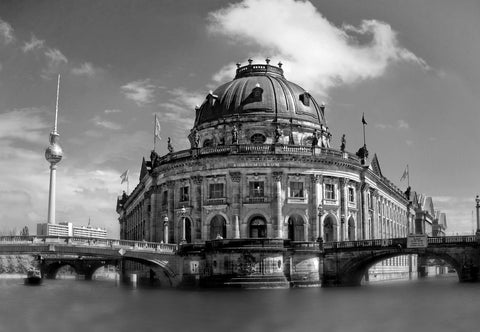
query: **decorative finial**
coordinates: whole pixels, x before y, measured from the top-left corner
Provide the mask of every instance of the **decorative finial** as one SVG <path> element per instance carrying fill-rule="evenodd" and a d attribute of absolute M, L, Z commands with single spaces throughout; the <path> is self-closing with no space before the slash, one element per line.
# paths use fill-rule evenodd
<path fill-rule="evenodd" d="M 258 88 L 260 88 L 260 84 L 258 83 L 256 83 L 255 87 Z"/>
<path fill-rule="evenodd" d="M 201 107 L 197 104 L 196 106 L 195 104 L 195 110 L 199 110 L 200 108 Z"/>
<path fill-rule="evenodd" d="M 237 62 L 236 64 L 237 68 L 240 68 L 241 64 L 242 63 Z"/>
<path fill-rule="evenodd" d="M 320 108 L 321 106 L 322 110 L 324 110 L 326 106 L 325 102 L 322 102 Z"/>
<path fill-rule="evenodd" d="M 281 62 L 279 62 L 278 65 L 279 68 L 282 68 L 283 63 Z"/>
<path fill-rule="evenodd" d="M 267 64 L 267 66 L 270 62 L 271 61 L 269 57 L 268 56 L 265 60 Z"/>
<path fill-rule="evenodd" d="M 253 61 L 250 57 L 248 60 L 249 65 L 251 65 Z"/>

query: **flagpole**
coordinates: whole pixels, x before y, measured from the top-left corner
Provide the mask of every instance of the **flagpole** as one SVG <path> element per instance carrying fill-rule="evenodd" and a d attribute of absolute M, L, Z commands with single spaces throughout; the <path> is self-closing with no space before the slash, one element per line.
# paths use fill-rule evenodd
<path fill-rule="evenodd" d="M 410 187 L 409 182 L 409 166 L 407 163 L 407 186 Z"/>
<path fill-rule="evenodd" d="M 154 138 L 153 149 L 156 153 L 156 134 L 155 130 L 156 131 L 157 116 L 155 113 L 154 124 L 154 129 L 153 134 L 154 132 Z"/>
<path fill-rule="evenodd" d="M 364 118 L 364 114 L 363 112 L 362 118 L 363 130 L 364 146 L 365 147 L 366 147 L 366 143 L 365 128 L 365 123 L 366 125 Z"/>

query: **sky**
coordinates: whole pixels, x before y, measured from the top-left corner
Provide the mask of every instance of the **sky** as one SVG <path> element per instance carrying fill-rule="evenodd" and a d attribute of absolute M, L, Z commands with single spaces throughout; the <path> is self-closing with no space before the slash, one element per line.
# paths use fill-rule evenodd
<path fill-rule="evenodd" d="M 119 236 L 118 216 L 115 211 L 117 196 L 128 188 L 119 175 L 129 168 L 129 192 L 137 185 L 142 158 L 148 158 L 153 147 L 154 114 L 160 119 L 162 140 L 157 142 L 156 151 L 165 155 L 167 136 L 171 138 L 176 151 L 188 148 L 187 136 L 193 125 L 195 105 L 202 103 L 209 91 L 234 78 L 237 61 L 246 65 L 248 57 L 261 64 L 269 56 L 272 65 L 282 61 L 286 78 L 310 92 L 318 102 L 325 102 L 328 125 L 333 134 L 332 147 L 339 148 L 342 135 L 346 135 L 347 151 L 354 152 L 363 145 L 362 117 L 365 113 L 367 146 L 371 154 L 377 154 L 383 174 L 404 191 L 408 183 L 399 180 L 408 164 L 411 189 L 434 198 L 434 208 L 447 213 L 448 234 L 468 234 L 474 230 L 475 196 L 480 192 L 478 171 L 480 132 L 480 2 L 473 0 L 336 1 L 246 0 L 233 2 L 214 0 L 104 0 L 100 1 L 48 0 L 1 0 L 0 5 L 0 234 L 28 227 L 33 234 L 37 223 L 47 221 L 49 169 L 44 153 L 54 123 L 57 75 L 61 75 L 58 129 L 64 156 L 57 169 L 56 220 L 107 228 L 109 238 Z"/>

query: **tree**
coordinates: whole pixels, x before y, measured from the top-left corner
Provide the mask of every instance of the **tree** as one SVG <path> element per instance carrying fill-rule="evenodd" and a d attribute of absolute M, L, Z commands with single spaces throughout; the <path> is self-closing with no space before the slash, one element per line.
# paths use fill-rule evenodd
<path fill-rule="evenodd" d="M 21 236 L 29 236 L 29 230 L 27 226 L 26 226 L 21 230 L 20 235 Z"/>

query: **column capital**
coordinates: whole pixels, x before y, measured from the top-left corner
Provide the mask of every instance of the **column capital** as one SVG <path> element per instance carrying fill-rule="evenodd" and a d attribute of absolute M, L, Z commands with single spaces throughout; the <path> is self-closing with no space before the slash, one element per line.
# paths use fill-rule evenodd
<path fill-rule="evenodd" d="M 272 176 L 275 182 L 276 181 L 281 181 L 283 176 L 283 172 L 274 172 L 273 171 Z"/>
<path fill-rule="evenodd" d="M 173 188 L 175 185 L 175 181 L 171 180 L 170 180 L 166 182 L 166 186 L 169 188 Z"/>
<path fill-rule="evenodd" d="M 231 172 L 229 173 L 231 178 L 231 180 L 234 182 L 238 182 L 236 183 L 240 182 L 241 178 L 241 173 L 239 172 Z"/>
<path fill-rule="evenodd" d="M 311 181 L 314 183 L 322 183 L 323 181 L 323 175 L 313 174 L 311 174 Z"/>
<path fill-rule="evenodd" d="M 203 176 L 192 176 L 191 178 L 194 184 L 199 185 L 203 182 Z"/>

